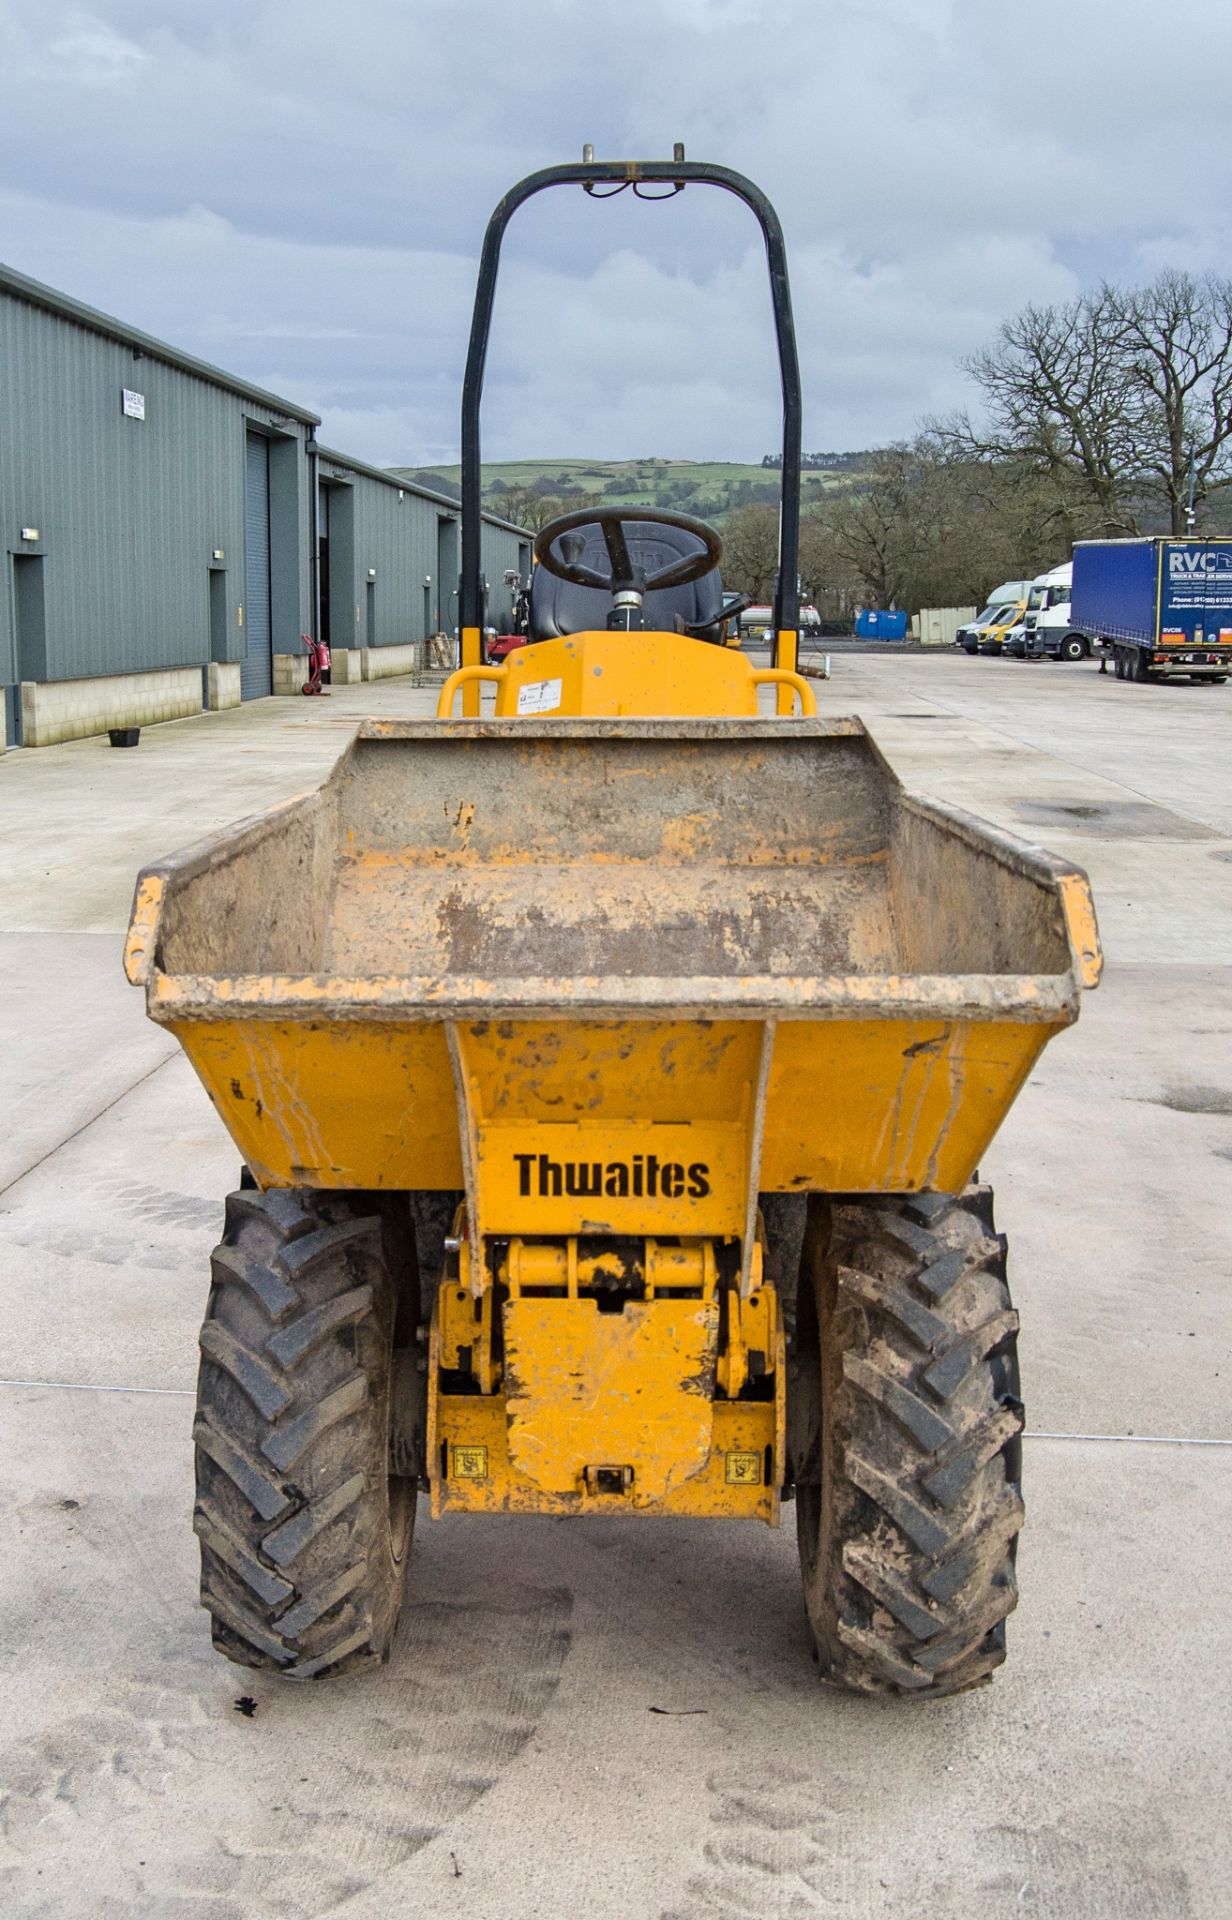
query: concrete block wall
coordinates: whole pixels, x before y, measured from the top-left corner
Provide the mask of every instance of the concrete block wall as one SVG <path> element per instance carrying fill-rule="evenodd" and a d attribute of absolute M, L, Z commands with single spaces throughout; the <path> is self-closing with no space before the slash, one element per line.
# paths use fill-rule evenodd
<path fill-rule="evenodd" d="M 366 682 L 388 677 L 413 674 L 416 670 L 418 651 L 417 643 L 362 649 L 362 677 Z"/>
<path fill-rule="evenodd" d="M 300 695 L 309 675 L 309 661 L 306 653 L 277 653 L 273 655 L 273 693 L 277 696 Z M 361 649 L 331 648 L 331 685 L 357 684 L 363 679 Z"/>
<path fill-rule="evenodd" d="M 413 643 L 374 648 L 335 648 L 331 650 L 331 684 L 340 686 L 415 673 L 419 647 Z M 308 676 L 307 654 L 276 653 L 273 657 L 273 693 L 279 696 L 299 695 Z"/>
<path fill-rule="evenodd" d="M 207 704 L 210 711 L 215 711 L 238 707 L 241 703 L 241 667 L 238 662 L 230 663 L 210 663 L 206 671 Z"/>
<path fill-rule="evenodd" d="M 303 654 L 275 653 L 272 658 L 273 666 L 272 691 L 275 696 L 299 695 L 308 676 L 307 656 Z"/>
<path fill-rule="evenodd" d="M 357 684 L 364 678 L 362 650 L 357 648 L 339 648 L 331 650 L 331 685 Z"/>
<path fill-rule="evenodd" d="M 45 746 L 97 734 L 114 727 L 144 726 L 202 712 L 202 677 L 200 666 L 59 681 L 21 683 L 22 742 L 26 746 Z"/>

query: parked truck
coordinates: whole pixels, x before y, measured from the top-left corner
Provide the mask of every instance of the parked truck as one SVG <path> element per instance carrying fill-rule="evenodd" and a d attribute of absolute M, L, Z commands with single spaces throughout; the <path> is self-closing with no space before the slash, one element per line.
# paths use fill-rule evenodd
<path fill-rule="evenodd" d="M 1021 639 L 1008 642 L 1006 650 L 1017 657 L 1030 659 L 1049 657 L 1067 662 L 1089 657 L 1093 650 L 1093 636 L 1075 614 L 1072 604 L 1072 562 L 1066 562 L 1037 577 L 1030 590 Z"/>
<path fill-rule="evenodd" d="M 1096 637 L 1113 660 L 1117 678 L 1144 682 L 1174 676 L 1223 684 L 1232 670 L 1232 538 L 1186 539 L 1151 537 L 1078 543 L 1074 550 L 1073 617 Z"/>
<path fill-rule="evenodd" d="M 1026 603 L 1032 584 L 1032 580 L 1012 580 L 1003 583 L 990 593 L 987 604 L 979 614 L 958 629 L 954 644 L 971 655 L 984 651 L 1000 653 L 1006 631 L 1014 625 Z"/>

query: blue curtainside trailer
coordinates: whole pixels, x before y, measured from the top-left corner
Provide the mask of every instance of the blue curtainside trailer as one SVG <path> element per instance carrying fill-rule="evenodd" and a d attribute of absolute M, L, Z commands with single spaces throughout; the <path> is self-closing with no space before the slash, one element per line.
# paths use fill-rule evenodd
<path fill-rule="evenodd" d="M 1081 542 L 1074 547 L 1072 615 L 1075 624 L 1096 637 L 1113 661 L 1118 678 L 1146 681 L 1175 676 L 1223 683 L 1232 671 L 1232 538 L 1186 539 L 1153 536 L 1135 539 Z"/>

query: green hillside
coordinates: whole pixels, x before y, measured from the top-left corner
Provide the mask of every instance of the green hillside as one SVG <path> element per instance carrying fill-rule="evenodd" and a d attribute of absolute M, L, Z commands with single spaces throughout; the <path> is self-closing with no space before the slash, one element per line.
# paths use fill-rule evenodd
<path fill-rule="evenodd" d="M 653 459 L 622 461 L 558 459 L 494 463 L 483 467 L 484 506 L 521 520 L 529 503 L 537 499 L 559 501 L 592 499 L 614 505 L 671 509 L 718 521 L 739 507 L 778 499 L 777 471 L 757 464 Z M 845 486 L 861 455 L 839 456 L 845 464 L 802 473 L 802 497 L 805 504 L 830 488 Z M 426 469 L 395 468 L 400 477 L 438 484 L 455 493 L 461 480 L 459 466 Z"/>

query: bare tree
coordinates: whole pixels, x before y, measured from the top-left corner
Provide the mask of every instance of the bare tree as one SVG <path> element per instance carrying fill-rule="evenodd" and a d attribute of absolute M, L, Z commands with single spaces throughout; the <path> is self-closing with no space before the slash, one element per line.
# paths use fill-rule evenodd
<path fill-rule="evenodd" d="M 1150 429 L 1139 444 L 1136 480 L 1143 492 L 1162 497 L 1172 534 L 1185 533 L 1191 462 L 1197 504 L 1232 483 L 1232 282 L 1209 276 L 1199 279 L 1185 274 L 1165 273 L 1145 288 L 1109 296 L 1120 324 L 1120 346 Z"/>
<path fill-rule="evenodd" d="M 859 601 L 880 608 L 980 603 L 992 587 L 1009 578 L 1028 578 L 1057 560 L 1060 548 L 1055 521 L 1053 489 L 1027 463 L 958 457 L 927 433 L 910 444 L 879 450 L 847 488 L 834 491 L 802 520 L 802 566 L 818 597 L 835 606 Z"/>
<path fill-rule="evenodd" d="M 1121 319 L 1107 289 L 1059 307 L 1028 307 L 1003 325 L 991 346 L 962 363 L 985 397 L 988 424 L 976 427 L 965 412 L 930 427 L 952 457 L 1028 462 L 1062 488 L 1077 478 L 1087 533 L 1122 534 L 1137 532 L 1137 522 L 1128 494 L 1144 425 L 1142 397 L 1127 373 Z"/>
<path fill-rule="evenodd" d="M 862 483 L 834 499 L 828 518 L 837 558 L 852 572 L 873 606 L 887 609 L 898 605 L 905 591 L 915 544 L 923 535 L 922 521 L 924 504 L 915 477 L 910 449 L 900 446 L 880 450 Z"/>
<path fill-rule="evenodd" d="M 1232 484 L 1232 281 L 1167 272 L 1144 288 L 1123 290 L 1108 285 L 1071 303 L 1052 307 L 1029 307 L 1003 325 L 992 345 L 963 363 L 984 396 L 988 424 L 976 426 L 965 412 L 930 428 L 952 456 L 1029 464 L 1035 475 L 1053 485 L 1053 522 L 1072 538 L 1137 533 L 1142 518 L 1165 520 L 1172 533 L 1183 533 L 1191 454 L 1197 502 Z"/>
<path fill-rule="evenodd" d="M 777 508 L 769 505 L 753 505 L 743 507 L 732 513 L 723 527 L 724 552 L 722 566 L 724 585 L 731 591 L 747 592 L 755 602 L 769 601 L 773 593 L 778 563 L 779 537 L 779 518 Z"/>
<path fill-rule="evenodd" d="M 537 532 L 555 518 L 591 506 L 599 507 L 596 499 L 586 492 L 575 492 L 563 495 L 552 495 L 520 486 L 507 488 L 497 499 L 489 502 L 491 509 L 518 526 Z"/>

